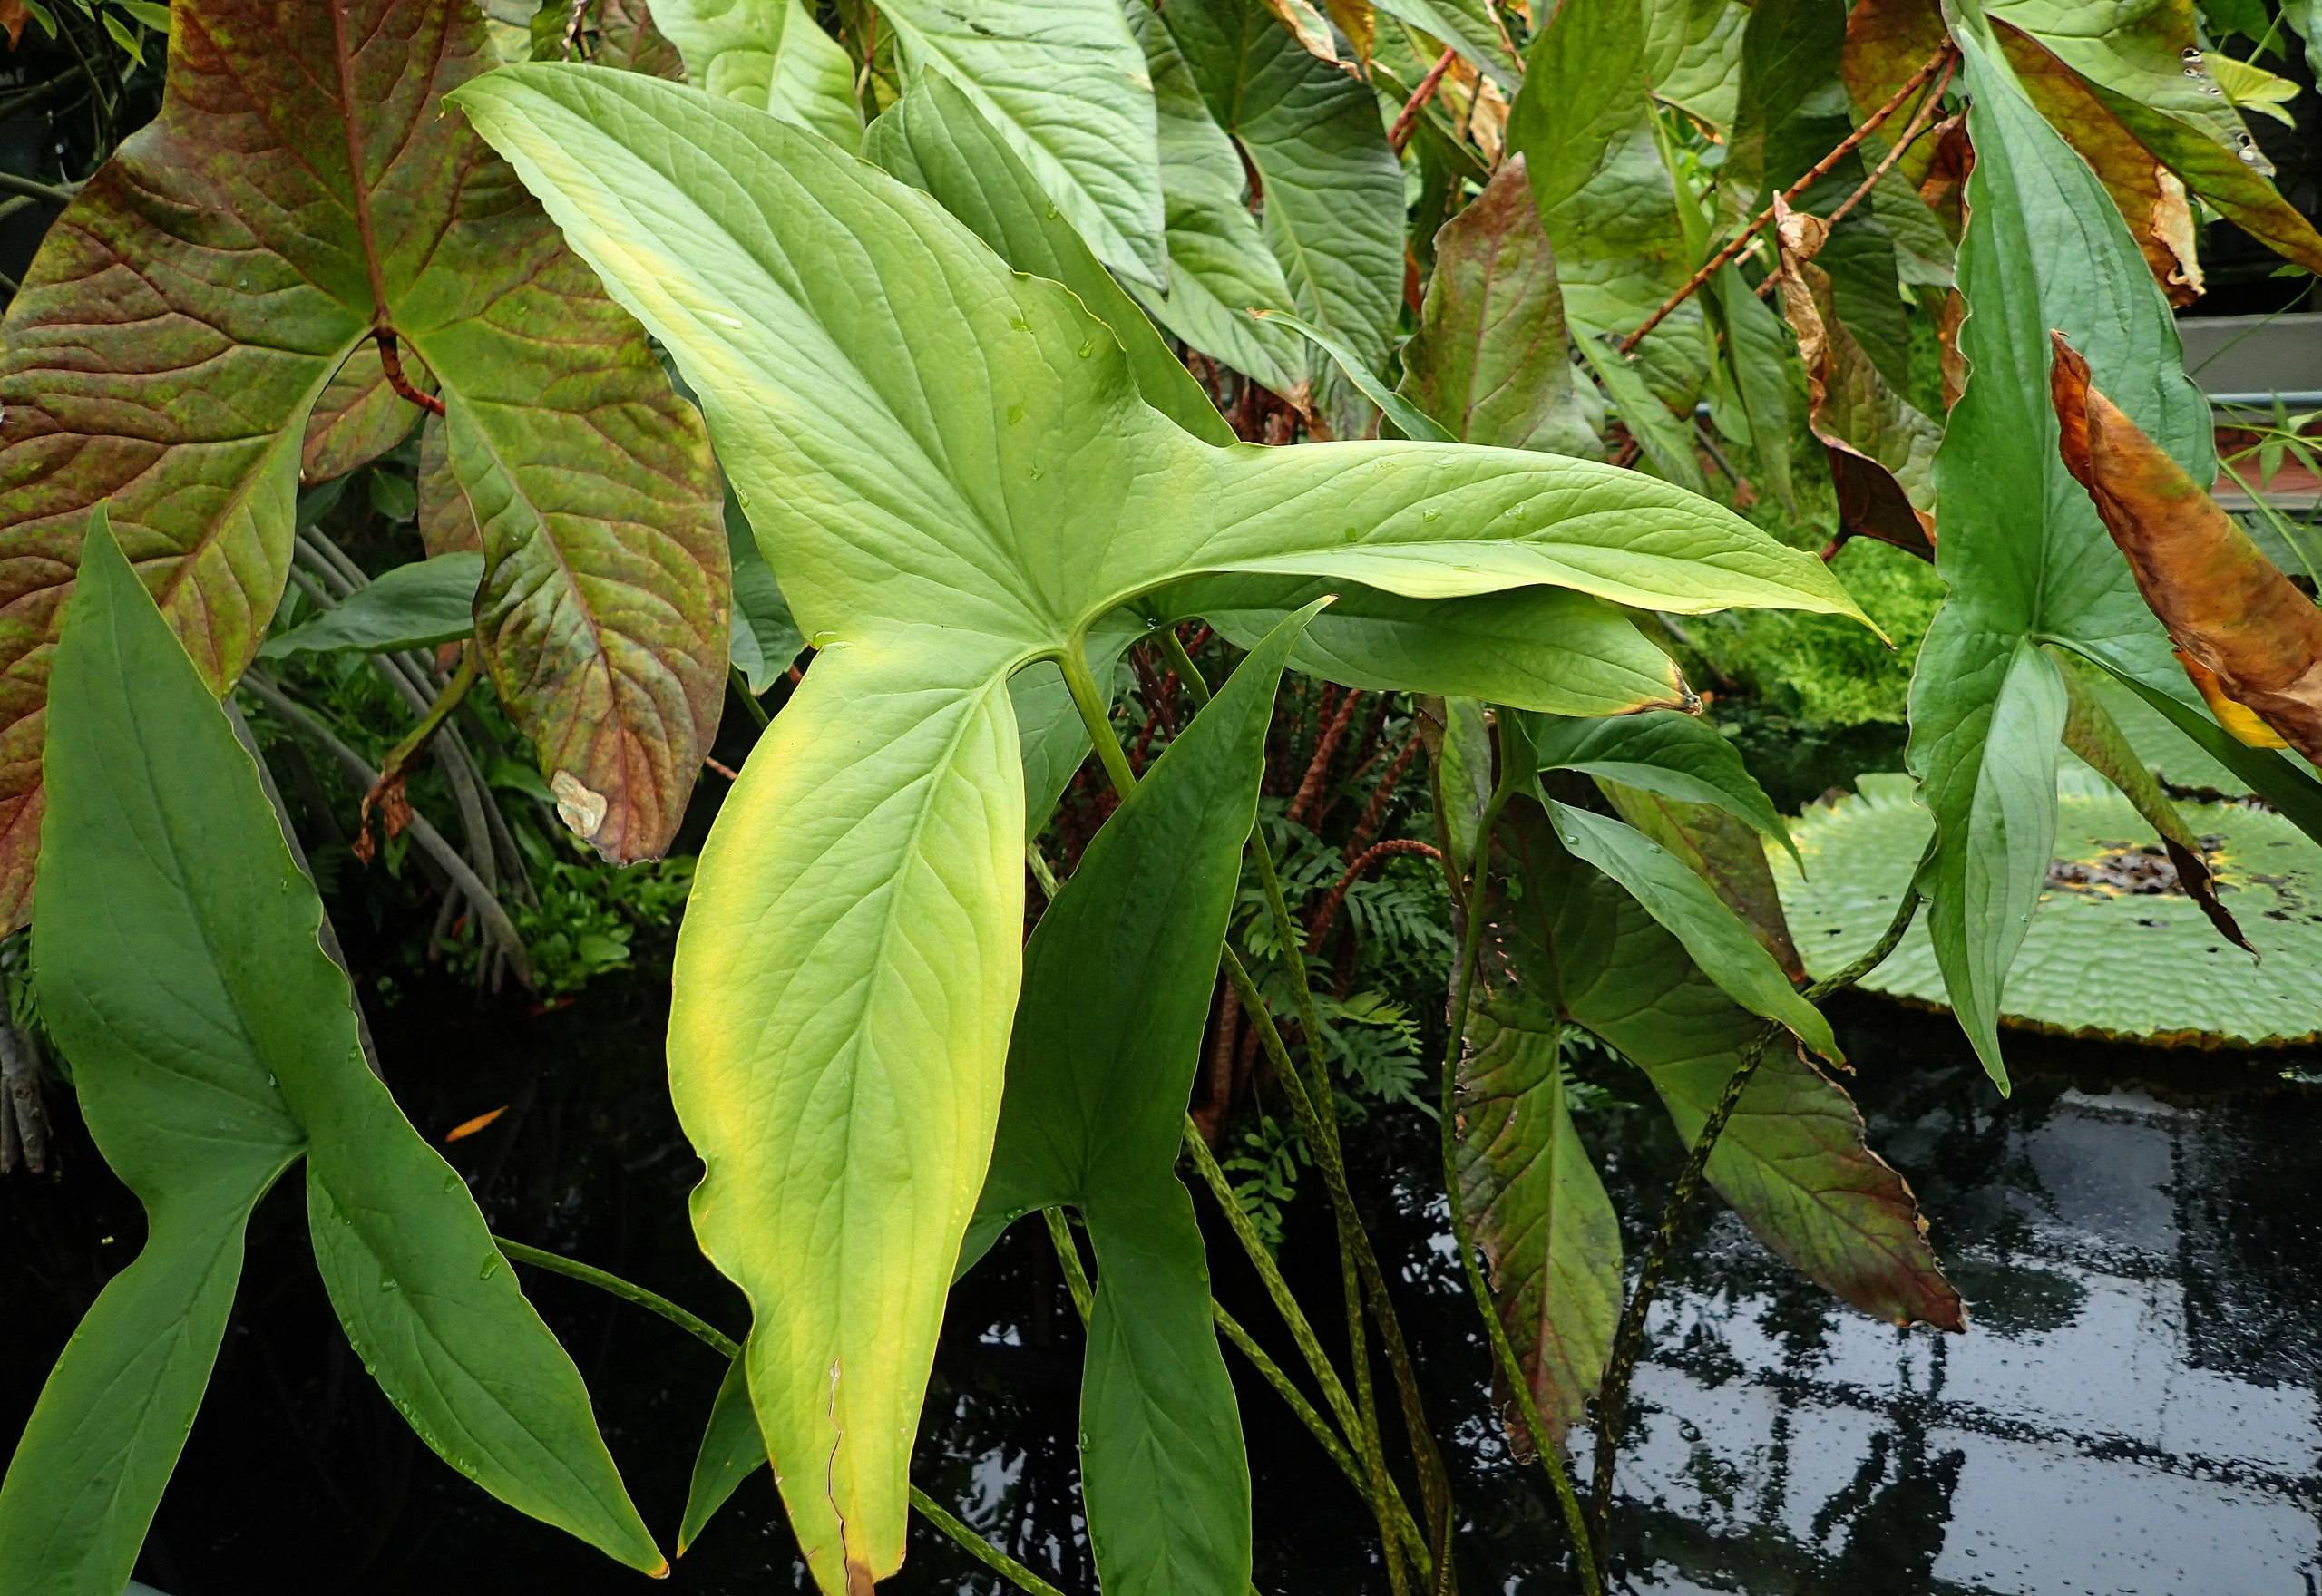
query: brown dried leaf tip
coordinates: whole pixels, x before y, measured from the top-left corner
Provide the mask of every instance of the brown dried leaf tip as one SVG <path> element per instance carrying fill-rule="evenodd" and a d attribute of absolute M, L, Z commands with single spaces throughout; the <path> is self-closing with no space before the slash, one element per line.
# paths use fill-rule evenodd
<path fill-rule="evenodd" d="M 2253 716 L 2308 760 L 2322 764 L 2322 614 L 2190 476 L 2091 383 L 2088 365 L 2059 333 L 2051 333 L 2055 355 L 2051 381 L 2063 463 L 2087 490 L 2113 540 L 2126 556 L 2139 589 L 2226 727 L 2245 743 L 2266 744 L 2245 717 Z"/>

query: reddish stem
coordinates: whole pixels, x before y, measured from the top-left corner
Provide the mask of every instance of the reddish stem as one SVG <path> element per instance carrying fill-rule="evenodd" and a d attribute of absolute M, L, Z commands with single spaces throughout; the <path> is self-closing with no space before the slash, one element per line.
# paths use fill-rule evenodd
<path fill-rule="evenodd" d="M 1446 47 L 1426 73 L 1399 114 L 1390 131 L 1390 145 L 1399 154 L 1403 151 L 1416 120 L 1430 99 L 1435 95 L 1444 76 L 1455 60 L 1455 50 Z"/>
<path fill-rule="evenodd" d="M 439 417 L 445 415 L 445 405 L 442 400 L 417 388 L 410 380 L 401 361 L 397 335 L 390 328 L 381 327 L 374 330 L 373 336 L 377 346 L 383 371 L 390 388 L 400 396 L 431 414 Z"/>
<path fill-rule="evenodd" d="M 1376 843 L 1355 858 L 1320 907 L 1308 938 L 1307 951 L 1309 955 L 1318 952 L 1352 883 L 1380 860 L 1399 855 L 1416 855 L 1439 860 L 1444 856 L 1435 845 L 1414 839 L 1393 839 Z"/>

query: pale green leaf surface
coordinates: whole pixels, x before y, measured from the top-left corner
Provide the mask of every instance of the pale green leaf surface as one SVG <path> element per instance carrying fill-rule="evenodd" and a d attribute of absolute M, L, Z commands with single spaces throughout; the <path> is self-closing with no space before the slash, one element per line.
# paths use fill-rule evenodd
<path fill-rule="evenodd" d="M 862 115 L 854 95 L 854 68 L 845 51 L 816 24 L 803 0 L 652 0 L 652 23 L 683 54 L 689 81 L 713 95 L 732 98 L 808 127 L 850 150 L 859 147 L 863 135 Z"/>
<path fill-rule="evenodd" d="M 1680 611 L 1754 602 L 1857 613 L 1827 569 L 1719 509 L 1636 473 L 1539 454 L 1405 442 L 1276 449 L 1204 444 L 1143 402 L 1112 333 L 1060 285 L 1013 272 L 932 199 L 776 118 L 634 74 L 536 63 L 469 86 L 457 103 L 508 155 L 580 251 L 668 349 L 705 405 L 731 477 L 817 660 L 728 798 L 705 853 L 678 949 L 670 1056 L 678 1113 L 709 1167 L 695 1212 L 706 1251 L 751 1297 L 750 1387 L 800 1539 L 826 1590 L 891 1572 L 902 1553 L 905 1464 L 949 1276 L 990 1146 L 1020 957 L 1023 791 L 1008 674 L 1065 648 L 1120 605 L 1200 571 L 1346 579 L 1413 598 L 1459 598 L 1539 584 Z"/>
<path fill-rule="evenodd" d="M 1156 121 L 1145 59 L 1118 0 L 980 0 L 971 8 L 955 0 L 881 0 L 881 13 L 897 28 L 908 63 L 934 65 L 954 79 L 1026 163 L 1068 219 L 1107 265 L 1154 289 L 1166 291 L 1167 270 Z"/>

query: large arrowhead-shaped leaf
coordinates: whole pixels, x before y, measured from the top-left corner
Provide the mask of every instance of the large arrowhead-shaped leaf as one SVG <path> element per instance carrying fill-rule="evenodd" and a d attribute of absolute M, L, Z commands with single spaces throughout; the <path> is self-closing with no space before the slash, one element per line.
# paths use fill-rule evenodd
<path fill-rule="evenodd" d="M 92 180 L 50 234 L 8 312 L 0 365 L 0 496 L 12 506 L 0 542 L 0 667 L 10 686 L 0 711 L 0 920 L 23 920 L 42 807 L 37 767 L 47 665 L 91 504 L 109 497 L 122 541 L 213 690 L 231 683 L 254 653 L 284 584 L 308 413 L 352 355 L 357 375 L 340 385 L 368 416 L 383 408 L 366 341 L 391 327 L 449 406 L 449 461 L 481 521 L 492 573 L 478 614 L 495 679 L 551 771 L 562 769 L 604 801 L 598 846 L 625 859 L 665 847 L 714 725 L 725 662 L 726 577 L 711 462 L 698 417 L 669 391 L 639 328 L 608 301 L 497 159 L 439 105 L 439 93 L 491 64 L 481 17 L 463 0 L 368 0 L 291 7 L 250 0 L 184 0 L 175 8 L 164 108 Z M 376 435 L 329 446 L 345 464 L 376 443 Z"/>
<path fill-rule="evenodd" d="M 854 93 L 854 66 L 844 49 L 818 25 L 803 0 L 656 0 L 652 23 L 682 53 L 689 81 L 711 93 L 732 98 L 809 127 L 847 148 L 857 148 L 863 136 L 862 115 Z"/>
<path fill-rule="evenodd" d="M 1020 965 L 1023 792 L 1006 676 L 1020 665 L 1078 653 L 1088 628 L 1122 604 L 1205 570 L 1332 579 L 1420 599 L 1546 584 L 1637 606 L 1692 610 L 1751 602 L 1859 613 L 1819 561 L 1667 485 L 1603 465 L 1456 445 L 1349 444 L 1280 449 L 1205 444 L 1144 402 L 1114 335 L 1062 286 L 1014 273 L 932 200 L 779 119 L 631 74 L 532 64 L 467 86 L 457 97 L 702 394 L 727 466 L 817 659 L 727 800 L 705 852 L 678 952 L 670 1060 L 678 1110 L 708 1168 L 694 1206 L 703 1247 L 753 1301 L 748 1386 L 803 1547 L 827 1591 L 893 1572 L 902 1553 L 907 1455 L 951 1268 L 989 1156 Z"/>
<path fill-rule="evenodd" d="M 1068 219 L 1107 265 L 1158 292 L 1168 287 L 1156 120 L 1144 56 L 1117 0 L 979 0 L 971 7 L 954 0 L 881 0 L 881 12 L 897 29 L 910 63 L 932 65 L 952 77 L 1021 157 Z"/>
<path fill-rule="evenodd" d="M 2185 375 L 2169 309 L 2102 188 L 2025 98 L 1971 0 L 1953 17 L 1972 103 L 1969 124 L 1976 152 L 1958 279 L 1968 310 L 1959 344 L 1971 375 L 1937 455 L 1937 566 L 1951 590 L 1927 635 L 1912 686 L 1910 764 L 1937 823 L 1938 843 L 1927 867 L 1930 927 L 1958 1017 L 1995 1079 L 2005 1081 L 1995 1029 L 2005 976 L 2037 900 L 2054 842 L 2055 763 L 2067 708 L 2064 683 L 2039 639 L 2066 639 L 2145 681 L 2183 683 L 2096 514 L 2058 456 L 2044 333 L 2063 328 L 2139 422 L 2183 463 L 2210 469 L 2209 406 Z"/>
<path fill-rule="evenodd" d="M 46 763 L 56 797 L 44 831 L 44 891 L 34 933 L 44 1017 L 65 1053 L 92 1134 L 152 1217 L 145 1249 L 100 1298 L 53 1372 L 0 1490 L 0 1585 L 66 1596 L 114 1596 L 122 1586 L 208 1379 L 239 1270 L 243 1228 L 255 1200 L 305 1152 L 317 1254 L 335 1307 L 364 1363 L 432 1448 L 501 1499 L 649 1572 L 663 1565 L 599 1437 L 580 1374 L 517 1289 L 458 1176 L 413 1131 L 361 1055 L 346 978 L 319 945 L 320 900 L 290 856 L 249 756 L 111 537 L 101 511 L 92 523 L 70 621 L 56 653 Z"/>

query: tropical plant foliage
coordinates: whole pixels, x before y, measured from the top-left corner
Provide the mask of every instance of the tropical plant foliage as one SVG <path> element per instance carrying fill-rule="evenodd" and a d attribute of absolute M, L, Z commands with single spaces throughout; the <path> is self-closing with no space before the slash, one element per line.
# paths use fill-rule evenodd
<path fill-rule="evenodd" d="M 693 1227 L 751 1314 L 731 1359 L 698 1461 L 678 1548 L 768 1459 L 814 1580 L 859 1596 L 902 1562 L 912 1445 L 950 1288 L 1010 1223 L 1040 1212 L 1085 1320 L 1081 1476 L 1098 1576 L 1124 1596 L 1251 1588 L 1254 1506 L 1222 1334 L 1284 1396 L 1373 1514 L 1390 1589 L 1455 1589 L 1457 1508 L 1353 1192 L 1339 1122 L 1381 1102 L 1437 1114 L 1452 1226 L 1524 1451 L 1536 1453 L 1595 1591 L 1629 1380 L 1679 1218 L 1705 1182 L 1771 1251 L 1847 1304 L 1901 1325 L 1966 1328 L 1903 1177 L 1865 1145 L 1822 998 L 1859 979 L 1948 1005 L 2003 1091 L 2002 1018 L 2250 1040 L 2279 1015 L 2063 1018 L 2010 973 L 2054 978 L 2054 871 L 2157 838 L 2175 932 L 2298 957 L 2252 862 L 2322 836 L 2315 607 L 2201 491 L 2217 474 L 2208 404 L 2184 372 L 2171 310 L 2201 292 L 2200 216 L 2219 216 L 2311 272 L 2322 238 L 2277 191 L 2239 112 L 2282 110 L 2266 72 L 2204 51 L 2190 5 L 1998 0 L 854 0 L 175 1 L 159 114 L 81 180 L 22 195 L 64 203 L 0 331 L 0 915 L 31 926 L 35 988 L 94 1139 L 152 1223 L 58 1363 L 0 1489 L 0 1586 L 113 1596 L 127 1580 L 224 1333 L 252 1206 L 304 1156 L 317 1261 L 352 1345 L 426 1444 L 501 1500 L 648 1572 L 662 1569 L 569 1359 L 528 1304 L 462 1184 L 394 1106 L 318 893 L 346 850 L 300 836 L 268 766 L 319 751 L 360 801 L 353 852 L 389 873 L 418 857 L 456 963 L 556 996 L 617 963 L 683 899 L 668 1050 L 672 1102 L 703 1166 Z M 1688 683 L 1697 616 L 1763 609 L 1877 630 L 1829 562 L 1855 536 L 1928 559 L 1942 589 L 1911 678 L 1909 775 L 1791 829 Z M 1634 1277 L 1577 1107 L 1605 1059 L 1633 1066 L 1690 1152 Z M 1330 1202 L 1345 1290 L 1342 1350 L 1327 1350 L 1274 1265 L 1269 1213 L 1303 1179 Z M 756 733 L 691 871 L 614 878 L 560 845 L 549 814 L 613 865 L 668 850 L 730 705 Z M 2163 721 L 2277 814 L 2182 815 L 2114 711 Z M 1269 1287 L 1305 1385 L 1211 1299 L 1203 1221 L 1182 1166 Z M 0 4 L 0 26 L 103 27 L 135 73 L 159 7 Z M 1210 1149 L 1254 1070 L 1277 1107 L 1222 1165 Z M 1442 1026 L 1359 977 L 1381 966 L 1451 995 Z M 1564 1459 L 1578 1426 L 1594 1429 L 1593 1513 Z M 1326 827 L 1347 741 L 1371 749 Z"/>

